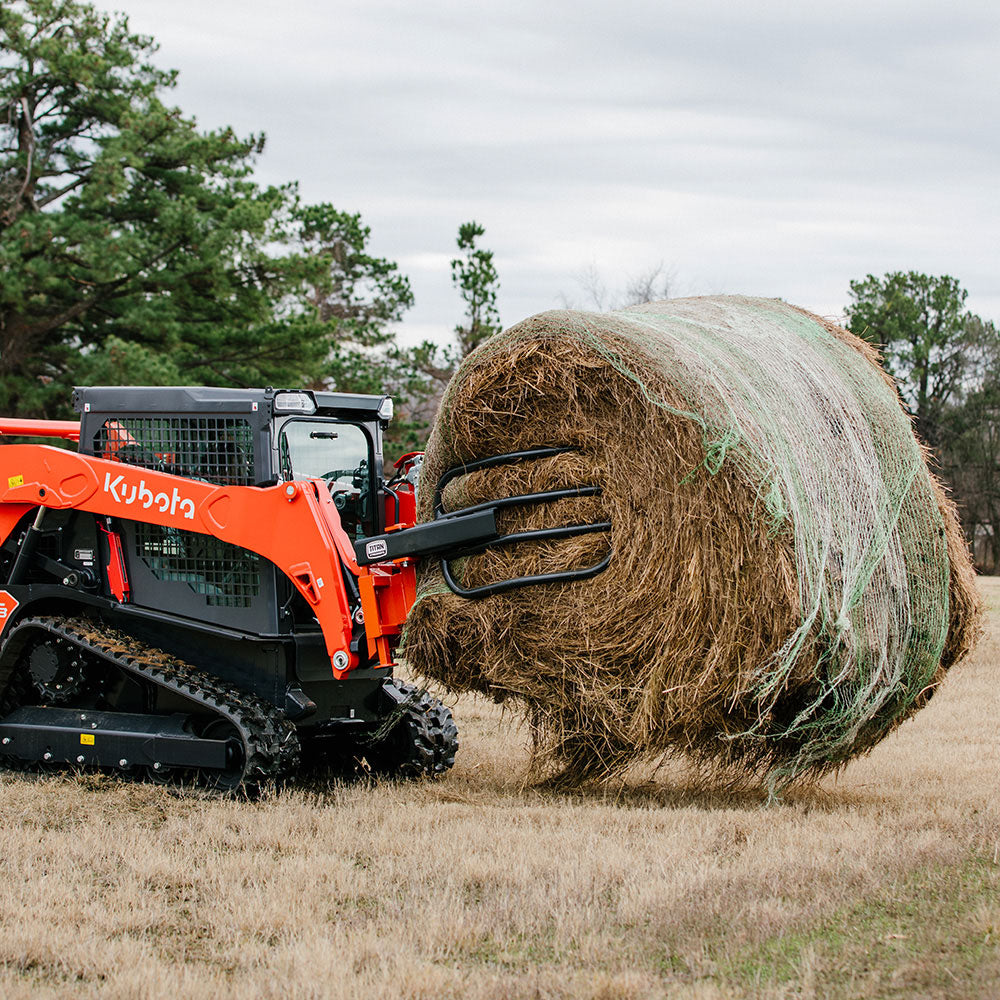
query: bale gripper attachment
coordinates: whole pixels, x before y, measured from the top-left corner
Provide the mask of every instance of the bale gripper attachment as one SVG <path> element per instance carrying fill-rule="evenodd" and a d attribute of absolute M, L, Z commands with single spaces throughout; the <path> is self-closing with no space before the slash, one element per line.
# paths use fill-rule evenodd
<path fill-rule="evenodd" d="M 551 539 L 560 539 L 591 533 L 610 531 L 611 521 L 602 521 L 500 535 L 441 555 L 441 568 L 446 585 L 457 595 L 467 598 L 480 598 L 529 585 L 583 580 L 595 576 L 608 567 L 613 554 L 610 544 L 607 555 L 595 565 L 574 570 L 517 577 L 473 588 L 464 588 L 455 581 L 450 568 L 450 560 L 482 553 L 490 548 Z M 549 457 L 576 450 L 570 447 L 542 447 L 502 454 L 465 463 L 446 471 L 437 484 L 433 501 L 435 523 L 464 518 L 491 511 L 494 516 L 501 510 L 571 497 L 596 496 L 602 493 L 601 486 L 589 485 L 527 494 L 494 500 L 448 512 L 444 511 L 442 498 L 445 487 L 455 478 L 480 470 L 527 460 Z"/>

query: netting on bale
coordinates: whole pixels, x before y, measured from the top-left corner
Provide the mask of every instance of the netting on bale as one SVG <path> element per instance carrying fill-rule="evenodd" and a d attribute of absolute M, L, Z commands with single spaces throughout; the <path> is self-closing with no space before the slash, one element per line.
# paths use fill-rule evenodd
<path fill-rule="evenodd" d="M 564 455 L 461 475 L 443 493 L 446 510 L 527 492 L 587 484 L 601 485 L 601 496 L 571 498 L 501 514 L 503 532 L 610 519 L 609 532 L 494 549 L 462 561 L 456 569 L 464 586 L 591 565 L 613 548 L 609 569 L 590 580 L 530 587 L 477 600 L 460 598 L 445 587 L 438 567 L 426 563 L 405 636 L 405 655 L 415 669 L 457 691 L 477 691 L 525 706 L 547 760 L 557 762 L 568 780 L 614 771 L 647 754 L 679 753 L 734 776 L 765 776 L 772 788 L 802 776 L 821 774 L 866 751 L 927 700 L 947 668 L 969 649 L 977 631 L 978 605 L 971 566 L 953 510 L 931 472 L 891 382 L 868 345 L 833 325 L 777 300 L 717 297 L 671 300 L 604 315 L 560 310 L 533 317 L 492 339 L 468 358 L 449 386 L 427 450 L 420 505 L 427 518 L 434 484 L 446 469 L 490 455 L 541 446 L 572 446 Z"/>

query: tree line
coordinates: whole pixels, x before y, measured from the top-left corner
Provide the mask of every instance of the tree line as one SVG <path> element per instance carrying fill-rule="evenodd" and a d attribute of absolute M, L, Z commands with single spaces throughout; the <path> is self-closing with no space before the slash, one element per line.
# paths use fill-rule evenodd
<path fill-rule="evenodd" d="M 956 500 L 963 527 L 973 548 L 977 566 L 992 572 L 1000 568 L 1000 335 L 995 324 L 966 310 L 967 292 L 953 276 L 931 276 L 913 271 L 888 273 L 882 277 L 870 276 L 850 283 L 850 302 L 846 308 L 848 329 L 879 347 L 886 367 L 896 379 L 902 402 L 913 418 L 918 437 L 931 450 L 932 464 Z"/>
<path fill-rule="evenodd" d="M 183 384 L 335 386 L 349 392 L 392 392 L 406 403 L 395 429 L 397 448 L 419 443 L 426 429 L 428 405 L 460 357 L 496 329 L 496 274 L 491 253 L 477 244 L 484 229 L 473 221 L 459 227 L 452 277 L 468 312 L 451 349 L 425 344 L 405 352 L 395 344 L 393 327 L 414 302 L 410 282 L 396 264 L 369 252 L 371 232 L 358 214 L 303 200 L 295 183 L 263 187 L 253 179 L 254 163 L 264 147 L 264 135 L 238 136 L 230 129 L 204 131 L 166 100 L 177 74 L 154 66 L 155 41 L 130 31 L 127 19 L 74 0 L 14 0 L 0 6 L 0 412 L 29 416 L 64 416 L 73 384 Z"/>
<path fill-rule="evenodd" d="M 254 178 L 254 165 L 265 145 L 264 135 L 237 136 L 231 129 L 204 130 L 167 100 L 177 74 L 154 66 L 155 41 L 131 31 L 126 17 L 101 12 L 82 0 L 7 0 L 0 9 L 0 412 L 19 416 L 66 417 L 73 384 L 159 384 L 282 385 L 394 394 L 399 402 L 388 453 L 421 446 L 443 387 L 462 358 L 500 328 L 496 299 L 499 280 L 493 254 L 481 244 L 485 229 L 473 220 L 459 225 L 450 273 L 464 312 L 449 347 L 429 342 L 404 350 L 393 331 L 414 301 L 410 282 L 395 263 L 370 252 L 371 233 L 359 214 L 304 201 L 295 183 L 263 187 Z M 979 563 L 992 570 L 1000 564 L 1000 349 L 995 325 L 965 310 L 967 294 L 955 277 L 898 272 L 851 282 L 847 326 L 880 348 L 908 409 L 954 495 Z M 631 284 L 624 303 L 669 295 L 669 277 L 658 269 Z M 607 292 L 593 275 L 593 290 Z"/>

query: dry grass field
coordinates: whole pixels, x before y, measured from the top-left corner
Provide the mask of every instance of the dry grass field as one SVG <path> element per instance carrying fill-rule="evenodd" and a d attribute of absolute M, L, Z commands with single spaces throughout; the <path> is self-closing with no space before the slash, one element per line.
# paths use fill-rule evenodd
<path fill-rule="evenodd" d="M 526 734 L 489 704 L 465 699 L 456 708 L 464 742 L 456 770 L 439 783 L 296 787 L 255 803 L 218 801 L 99 777 L 0 775 L 0 997 L 12 997 L 471 998 L 999 997 L 1000 975 L 1000 580 L 983 580 L 990 611 L 989 629 L 974 658 L 956 669 L 930 705 L 866 758 L 815 788 L 791 793 L 771 807 L 760 793 L 706 795 L 675 773 L 636 774 L 623 784 L 560 795 L 525 786 Z"/>

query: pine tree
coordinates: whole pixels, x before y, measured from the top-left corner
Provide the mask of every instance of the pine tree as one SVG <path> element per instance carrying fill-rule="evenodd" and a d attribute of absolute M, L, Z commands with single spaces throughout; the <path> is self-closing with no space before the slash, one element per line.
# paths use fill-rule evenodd
<path fill-rule="evenodd" d="M 175 74 L 152 65 L 153 40 L 130 32 L 126 18 L 108 15 L 75 0 L 14 0 L 0 7 L 0 412 L 51 415 L 64 410 L 71 384 L 108 369 L 110 351 L 117 351 L 122 377 L 160 370 L 165 357 L 180 380 L 241 384 L 298 379 L 324 358 L 325 347 L 308 339 L 308 331 L 276 321 L 273 306 L 302 262 L 291 255 L 276 256 L 268 249 L 284 238 L 288 206 L 295 200 L 294 187 L 260 189 L 251 178 L 254 158 L 263 147 L 263 136 L 238 137 L 229 129 L 204 132 L 161 98 L 175 84 Z M 119 348 L 130 344 L 127 359 Z"/>

